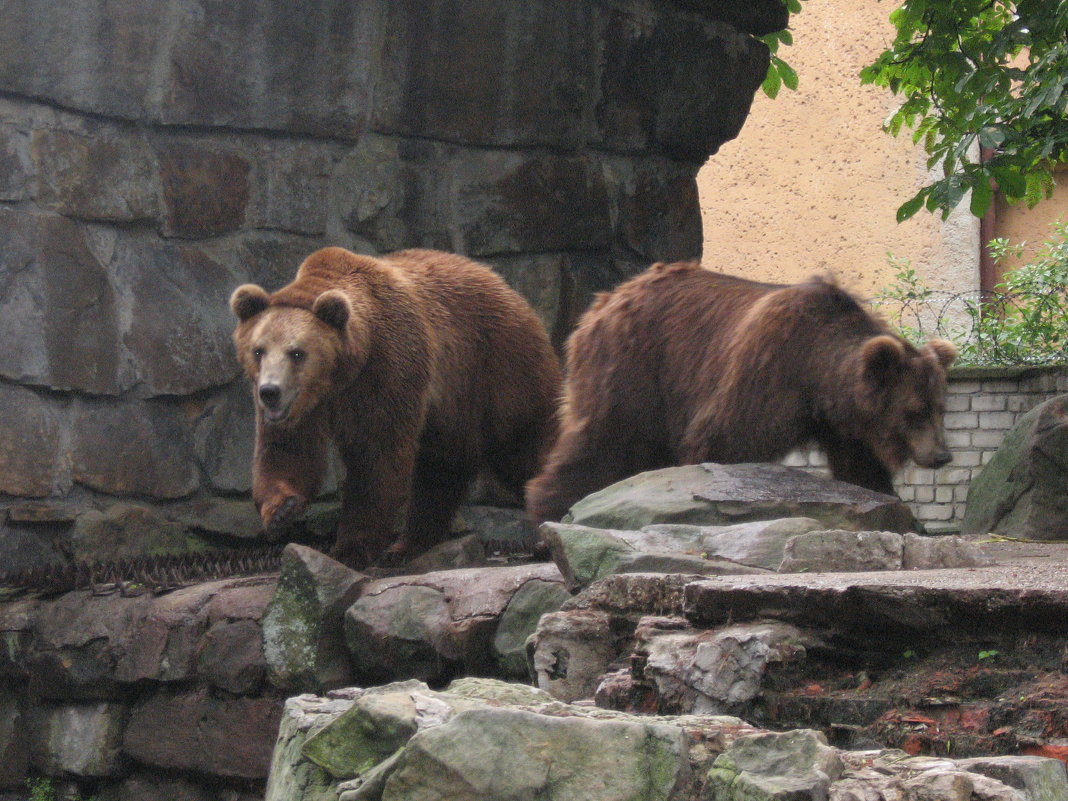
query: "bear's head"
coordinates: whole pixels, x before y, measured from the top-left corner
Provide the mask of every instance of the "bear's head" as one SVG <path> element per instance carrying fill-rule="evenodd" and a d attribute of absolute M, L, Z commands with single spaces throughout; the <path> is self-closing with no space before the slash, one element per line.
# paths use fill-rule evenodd
<path fill-rule="evenodd" d="M 353 309 L 348 297 L 341 290 L 333 289 L 318 294 L 309 308 L 271 303 L 271 296 L 259 286 L 247 284 L 237 288 L 231 296 L 230 305 L 239 322 L 233 336 L 239 360 L 254 386 L 254 394 L 261 420 L 268 426 L 283 428 L 296 426 L 323 400 L 338 389 L 337 371 L 343 360 L 351 359 L 353 334 L 359 327 L 353 319 Z"/>
<path fill-rule="evenodd" d="M 900 469 L 909 458 L 925 468 L 940 468 L 952 459 L 946 445 L 943 421 L 945 409 L 946 371 L 958 355 L 956 349 L 949 341 L 935 339 L 919 349 L 893 335 L 877 335 L 865 341 L 860 351 L 861 393 L 865 419 L 861 423 L 865 429 L 862 437 L 880 460 L 892 471 Z"/>

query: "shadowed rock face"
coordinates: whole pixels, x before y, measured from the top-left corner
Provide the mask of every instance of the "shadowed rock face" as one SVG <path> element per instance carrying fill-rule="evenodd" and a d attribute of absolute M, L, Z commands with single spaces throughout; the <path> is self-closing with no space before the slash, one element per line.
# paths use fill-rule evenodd
<path fill-rule="evenodd" d="M 969 491 L 967 512 L 961 528 L 965 534 L 977 534 L 992 532 L 1039 540 L 1062 540 L 1068 538 L 1068 395 L 1052 399 L 1029 412 L 1006 437 L 1001 447 L 973 483 Z"/>
<path fill-rule="evenodd" d="M 274 0 L 208 4 L 187 0 L 78 0 L 61 16 L 45 0 L 27 0 L 8 10 L 0 36 L 0 353 L 1 404 L 20 406 L 1 435 L 0 491 L 24 497 L 62 496 L 81 486 L 105 494 L 164 499 L 247 491 L 252 430 L 249 401 L 232 355 L 226 297 L 241 282 L 278 288 L 307 253 L 327 243 L 370 253 L 420 246 L 456 251 L 487 261 L 530 298 L 558 345 L 591 295 L 658 260 L 696 257 L 702 247 L 695 172 L 742 124 L 768 64 L 767 48 L 753 38 L 787 24 L 780 0 L 672 3 L 529 0 L 323 1 L 312 11 Z"/>

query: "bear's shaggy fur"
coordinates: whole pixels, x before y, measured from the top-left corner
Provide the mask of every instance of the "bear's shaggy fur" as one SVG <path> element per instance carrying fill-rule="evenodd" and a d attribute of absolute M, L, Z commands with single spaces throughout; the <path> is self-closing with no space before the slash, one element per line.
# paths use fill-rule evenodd
<path fill-rule="evenodd" d="M 330 441 L 336 443 L 346 470 L 341 517 L 333 555 L 354 566 L 363 566 L 378 558 L 392 541 L 396 517 L 409 500 L 406 529 L 389 550 L 394 558 L 425 548 L 447 537 L 451 519 L 476 473 L 486 468 L 521 497 L 524 483 L 538 471 L 553 437 L 560 378 L 558 362 L 542 325 L 527 303 L 486 267 L 454 254 L 412 249 L 379 258 L 357 255 L 341 248 L 325 248 L 307 257 L 292 283 L 272 294 L 250 283 L 235 289 L 229 304 L 239 320 L 234 336 L 238 357 L 253 384 L 257 420 L 253 496 L 268 532 L 278 533 L 318 491 L 326 466 Z"/>
<path fill-rule="evenodd" d="M 796 446 L 813 443 L 823 447 L 835 478 L 885 493 L 893 493 L 891 475 L 910 457 L 925 467 L 938 467 L 949 461 L 942 427 L 946 369 L 957 355 L 952 343 L 935 339 L 919 350 L 903 340 L 835 284 L 818 279 L 794 285 L 763 284 L 708 271 L 696 263 L 658 264 L 593 302 L 567 344 L 567 377 L 558 438 L 543 472 L 528 485 L 528 512 L 533 521 L 558 520 L 573 503 L 590 493 L 640 471 L 681 464 L 777 461 Z"/>

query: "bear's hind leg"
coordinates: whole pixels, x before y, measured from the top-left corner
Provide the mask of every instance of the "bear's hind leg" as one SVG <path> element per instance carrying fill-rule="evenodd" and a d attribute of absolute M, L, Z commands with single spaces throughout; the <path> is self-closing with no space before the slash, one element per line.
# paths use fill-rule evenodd
<path fill-rule="evenodd" d="M 420 460 L 415 469 L 405 531 L 388 550 L 390 561 L 396 561 L 415 556 L 450 537 L 452 520 L 477 472 L 468 467 L 431 460 Z"/>
<path fill-rule="evenodd" d="M 642 464 L 641 449 L 621 435 L 614 440 L 608 436 L 591 436 L 586 426 L 579 425 L 563 429 L 541 473 L 526 485 L 526 506 L 528 518 L 535 526 L 546 521 L 559 521 L 573 504 L 592 493 L 651 466 Z"/>

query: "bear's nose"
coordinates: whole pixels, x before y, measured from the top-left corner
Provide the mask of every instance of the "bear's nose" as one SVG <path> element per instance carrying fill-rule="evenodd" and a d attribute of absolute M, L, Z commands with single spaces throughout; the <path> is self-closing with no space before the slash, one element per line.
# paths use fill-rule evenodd
<path fill-rule="evenodd" d="M 952 455 L 947 451 L 943 451 L 935 455 L 933 462 L 933 468 L 937 469 L 947 464 L 952 461 Z"/>
<path fill-rule="evenodd" d="M 276 384 L 265 384 L 260 386 L 258 391 L 259 397 L 264 406 L 269 408 L 273 408 L 279 403 L 281 396 L 281 388 Z"/>

